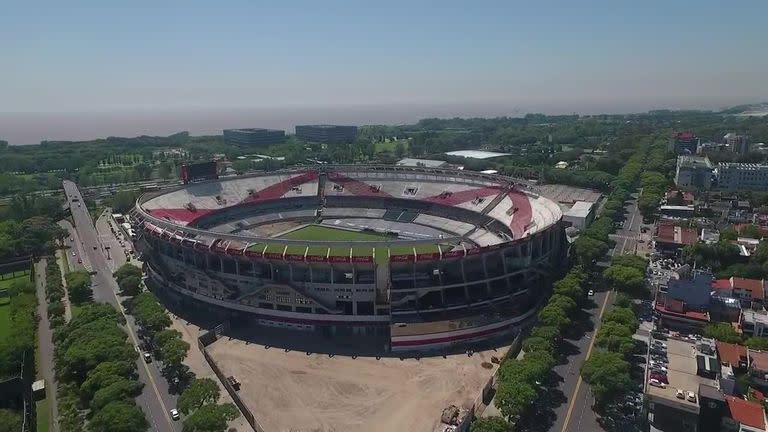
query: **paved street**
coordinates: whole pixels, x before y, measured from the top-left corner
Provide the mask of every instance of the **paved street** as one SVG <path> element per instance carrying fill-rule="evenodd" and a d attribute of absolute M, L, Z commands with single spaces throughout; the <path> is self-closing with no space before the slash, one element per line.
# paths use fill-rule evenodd
<path fill-rule="evenodd" d="M 552 426 L 549 430 L 553 432 L 565 432 L 598 431 L 602 429 L 592 408 L 594 401 L 588 385 L 580 377 L 579 370 L 592 348 L 595 334 L 599 328 L 601 318 L 604 311 L 613 301 L 609 296 L 613 293 L 597 292 L 594 297 L 595 307 L 585 311 L 589 314 L 588 320 L 595 328 L 588 330 L 582 338 L 576 341 L 567 341 L 573 344 L 572 351 L 576 353 L 571 355 L 566 364 L 556 366 L 554 370 L 563 380 L 558 387 L 568 402 L 554 408 L 556 418 Z M 636 252 L 641 245 L 645 246 L 648 242 L 638 243 L 642 224 L 642 217 L 636 204 L 637 194 L 633 194 L 633 198 L 625 207 L 626 212 L 624 221 L 621 228 L 611 238 L 616 242 L 616 246 L 610 251 L 610 255 Z"/>
<path fill-rule="evenodd" d="M 36 295 L 38 299 L 38 314 L 39 318 L 38 329 L 38 351 L 39 371 L 46 384 L 46 398 L 48 399 L 49 419 L 49 426 L 51 431 L 55 432 L 59 430 L 57 396 L 56 392 L 57 386 L 54 370 L 53 354 L 54 350 L 52 339 L 52 333 L 47 314 L 47 302 L 45 293 L 47 260 L 43 258 L 35 264 L 36 286 Z"/>
<path fill-rule="evenodd" d="M 63 186 L 71 208 L 77 236 L 72 243 L 76 256 L 72 257 L 70 250 L 68 258 L 81 258 L 83 266 L 91 271 L 95 272 L 92 277 L 94 300 L 111 304 L 118 308 L 125 315 L 117 295 L 118 287 L 116 282 L 112 276 L 112 266 L 105 254 L 104 246 L 101 242 L 76 185 L 69 181 L 64 181 Z M 176 406 L 176 396 L 169 394 L 166 380 L 161 376 L 157 361 L 149 364 L 137 358 L 139 380 L 145 384 L 144 391 L 136 400 L 145 412 L 152 430 L 157 431 L 181 431 L 181 423 L 172 421 L 168 411 Z M 126 316 L 127 328 L 131 342 L 138 348 L 138 340 L 136 336 L 136 327 L 132 317 Z M 71 202 L 74 197 L 79 202 Z"/>

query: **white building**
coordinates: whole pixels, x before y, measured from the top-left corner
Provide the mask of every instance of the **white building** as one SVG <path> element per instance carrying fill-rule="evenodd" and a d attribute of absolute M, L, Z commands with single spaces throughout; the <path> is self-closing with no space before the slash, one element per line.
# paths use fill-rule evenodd
<path fill-rule="evenodd" d="M 745 190 L 764 191 L 768 190 L 768 164 L 730 163 L 719 163 L 716 170 L 717 185 L 719 189 L 726 190 Z"/>
<path fill-rule="evenodd" d="M 583 201 L 577 201 L 563 216 L 563 221 L 580 230 L 587 228 L 594 218 L 594 203 Z"/>

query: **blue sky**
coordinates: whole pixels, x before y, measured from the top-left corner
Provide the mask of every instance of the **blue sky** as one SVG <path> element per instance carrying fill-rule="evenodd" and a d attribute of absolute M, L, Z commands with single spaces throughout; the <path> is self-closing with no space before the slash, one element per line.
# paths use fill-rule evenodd
<path fill-rule="evenodd" d="M 648 1 L 383 1 L 142 1 L 4 1 L 0 15 L 0 113 L 30 113 L 130 110 L 161 110 L 309 106 L 374 105 L 505 104 L 554 111 L 622 111 L 666 107 L 713 107 L 768 99 L 768 1 Z"/>

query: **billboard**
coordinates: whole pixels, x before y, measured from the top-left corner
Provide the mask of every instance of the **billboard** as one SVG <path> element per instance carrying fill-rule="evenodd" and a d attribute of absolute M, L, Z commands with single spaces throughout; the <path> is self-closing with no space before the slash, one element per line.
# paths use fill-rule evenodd
<path fill-rule="evenodd" d="M 213 161 L 208 162 L 192 163 L 182 165 L 181 171 L 182 179 L 185 184 L 199 180 L 209 180 L 218 178 L 218 171 L 217 162 Z"/>

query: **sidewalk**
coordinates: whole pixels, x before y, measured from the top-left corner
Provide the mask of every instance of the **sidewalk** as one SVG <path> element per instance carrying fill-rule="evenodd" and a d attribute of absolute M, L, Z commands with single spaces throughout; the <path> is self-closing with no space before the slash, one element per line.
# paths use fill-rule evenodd
<path fill-rule="evenodd" d="M 57 394 L 57 383 L 54 371 L 53 358 L 54 349 L 52 339 L 52 333 L 47 315 L 47 302 L 45 293 L 46 275 L 46 259 L 42 259 L 35 264 L 35 271 L 36 279 L 35 283 L 38 302 L 38 314 L 39 318 L 38 329 L 38 343 L 39 365 L 38 377 L 44 379 L 46 387 L 46 399 L 48 402 L 48 417 L 49 431 L 57 432 L 59 430 L 58 417 Z"/>
<path fill-rule="evenodd" d="M 70 303 L 69 298 L 65 277 L 65 273 L 72 270 L 65 255 L 66 253 L 61 249 L 56 250 L 56 260 L 60 270 L 64 295 L 62 298 L 62 302 L 65 308 L 65 312 L 64 317 L 66 322 L 70 321 L 72 317 L 72 308 Z"/>
<path fill-rule="evenodd" d="M 233 403 L 232 399 L 211 368 L 198 348 L 197 339 L 200 333 L 200 328 L 193 324 L 188 324 L 171 313 L 172 323 L 171 328 L 178 331 L 182 334 L 183 340 L 190 344 L 190 348 L 189 352 L 183 363 L 189 367 L 192 372 L 199 378 L 211 378 L 219 387 L 221 394 L 220 403 L 226 402 Z M 242 415 L 229 423 L 228 428 L 234 428 L 237 432 L 253 431 L 252 427 L 248 423 Z"/>

